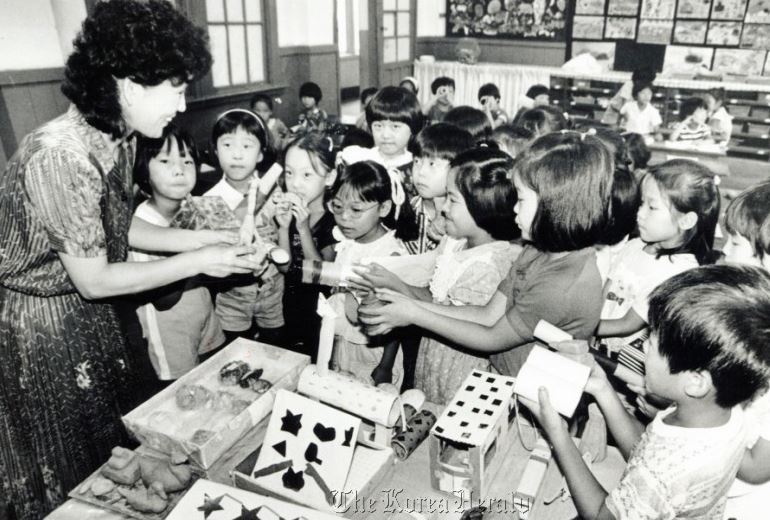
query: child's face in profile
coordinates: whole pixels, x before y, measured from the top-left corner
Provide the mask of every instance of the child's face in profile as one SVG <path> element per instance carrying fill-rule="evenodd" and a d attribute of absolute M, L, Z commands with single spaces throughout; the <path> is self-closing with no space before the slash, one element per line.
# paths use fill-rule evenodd
<path fill-rule="evenodd" d="M 419 195 L 424 199 L 431 200 L 437 197 L 444 197 L 447 193 L 447 176 L 450 169 L 448 160 L 437 157 L 423 156 L 414 158 L 412 173 L 415 188 Z"/>
<path fill-rule="evenodd" d="M 323 195 L 326 185 L 326 180 L 325 176 L 319 175 L 315 170 L 308 152 L 298 147 L 292 147 L 286 152 L 284 177 L 287 191 L 300 196 L 307 205 L 317 200 L 322 200 Z"/>
<path fill-rule="evenodd" d="M 668 360 L 661 355 L 658 348 L 658 336 L 653 332 L 645 343 L 645 374 L 644 379 L 646 392 L 666 399 L 677 400 L 680 396 L 679 381 L 681 374 L 672 374 L 670 368 Z"/>
<path fill-rule="evenodd" d="M 661 193 L 658 183 L 651 177 L 647 175 L 642 182 L 641 191 L 641 203 L 637 213 L 637 220 L 640 237 L 646 244 L 659 244 L 663 247 L 668 248 L 677 246 L 681 240 L 682 232 L 678 223 L 682 214 L 675 208 L 671 207 L 670 201 Z"/>
<path fill-rule="evenodd" d="M 692 116 L 692 120 L 700 124 L 705 124 L 708 114 L 707 110 L 704 108 L 698 108 L 693 112 Z"/>
<path fill-rule="evenodd" d="M 513 183 L 517 193 L 517 201 L 513 208 L 516 215 L 515 221 L 521 231 L 522 238 L 525 240 L 531 240 L 531 229 L 538 206 L 539 198 L 536 192 L 528 186 L 522 182 L 517 172 L 513 177 Z"/>
<path fill-rule="evenodd" d="M 749 240 L 737 233 L 733 233 L 727 235 L 727 240 L 723 248 L 724 259 L 727 264 L 748 265 L 758 267 L 762 267 L 762 262 L 756 255 L 753 247 Z"/>
<path fill-rule="evenodd" d="M 436 98 L 450 104 L 453 103 L 454 95 L 454 87 L 448 85 L 444 85 L 437 88 L 436 94 Z"/>
<path fill-rule="evenodd" d="M 263 101 L 259 101 L 253 106 L 253 110 L 266 124 L 272 116 L 272 111 L 267 103 Z"/>
<path fill-rule="evenodd" d="M 220 136 L 217 141 L 217 154 L 220 165 L 226 178 L 232 181 L 241 181 L 246 179 L 254 173 L 257 165 L 262 158 L 261 144 L 258 138 L 240 127 L 234 132 Z"/>
<path fill-rule="evenodd" d="M 704 101 L 706 102 L 708 112 L 710 113 L 714 112 L 717 108 L 717 101 L 715 97 L 710 94 L 706 94 L 704 97 Z"/>
<path fill-rule="evenodd" d="M 177 139 L 171 136 L 157 155 L 150 160 L 148 165 L 149 175 L 149 182 L 152 189 L 153 199 L 162 198 L 175 201 L 182 201 L 192 190 L 196 181 L 196 170 L 195 163 L 189 151 L 185 146 L 180 152 Z"/>
<path fill-rule="evenodd" d="M 469 212 L 464 198 L 456 186 L 456 170 L 450 170 L 447 176 L 446 186 L 447 198 L 442 209 L 442 213 L 446 220 L 446 228 L 447 234 L 454 238 L 470 238 L 479 234 L 480 229 Z"/>
<path fill-rule="evenodd" d="M 315 107 L 316 106 L 316 102 L 314 97 L 310 96 L 304 96 L 300 98 L 302 104 L 305 109 L 310 109 Z"/>
<path fill-rule="evenodd" d="M 396 157 L 404 153 L 411 137 L 411 129 L 407 124 L 399 121 L 385 120 L 375 121 L 371 123 L 371 131 L 376 148 L 386 157 Z"/>

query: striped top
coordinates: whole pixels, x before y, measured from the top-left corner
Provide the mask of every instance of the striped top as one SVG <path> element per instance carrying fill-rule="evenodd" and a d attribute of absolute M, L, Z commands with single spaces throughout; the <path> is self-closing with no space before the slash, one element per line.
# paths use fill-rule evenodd
<path fill-rule="evenodd" d="M 694 128 L 685 122 L 679 123 L 679 135 L 677 140 L 682 141 L 705 140 L 711 138 L 711 129 L 707 124 L 700 123 Z"/>

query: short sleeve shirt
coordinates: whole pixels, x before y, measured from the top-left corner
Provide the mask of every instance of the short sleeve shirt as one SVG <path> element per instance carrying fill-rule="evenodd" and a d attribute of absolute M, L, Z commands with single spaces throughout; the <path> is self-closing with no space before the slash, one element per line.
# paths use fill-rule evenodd
<path fill-rule="evenodd" d="M 656 128 L 662 124 L 662 119 L 659 112 L 655 107 L 648 103 L 644 109 L 640 110 L 637 101 L 630 101 L 623 106 L 620 112 L 625 118 L 625 131 L 636 133 L 643 135 L 648 135 L 654 132 Z"/>

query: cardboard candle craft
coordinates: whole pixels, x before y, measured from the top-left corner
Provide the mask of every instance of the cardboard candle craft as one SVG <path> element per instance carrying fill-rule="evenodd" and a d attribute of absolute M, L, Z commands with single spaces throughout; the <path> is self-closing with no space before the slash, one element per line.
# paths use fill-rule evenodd
<path fill-rule="evenodd" d="M 331 358 L 334 342 L 334 329 L 337 316 L 335 312 L 323 294 L 319 294 L 317 308 L 317 313 L 322 319 L 318 345 L 317 364 L 318 376 L 325 377 L 329 372 L 329 363 Z"/>
<path fill-rule="evenodd" d="M 334 510 L 335 496 L 331 491 L 343 489 L 351 466 L 360 420 L 345 413 L 288 391 L 279 390 L 262 447 L 251 476 L 262 487 L 294 501 L 323 510 Z"/>
<path fill-rule="evenodd" d="M 508 451 L 515 443 L 516 429 L 513 423 L 515 416 L 514 378 L 497 374 L 474 370 L 465 380 L 455 396 L 431 431 L 430 446 L 431 482 L 434 489 L 450 494 L 456 494 L 460 489 L 482 497 L 487 495 Z"/>
<path fill-rule="evenodd" d="M 266 196 L 274 185 L 275 180 L 282 170 L 280 166 L 274 164 L 262 180 L 255 176 L 250 183 L 247 198 L 247 207 L 244 219 L 239 231 L 239 244 L 244 245 L 253 245 L 257 248 L 257 252 L 252 256 L 261 263 L 266 256 L 273 262 L 280 265 L 288 263 L 291 260 L 289 254 L 275 244 L 265 242 L 259 233 L 256 226 L 255 216 L 257 211 L 257 195 L 258 191 Z M 269 189 L 267 192 L 263 191 L 265 185 L 269 185 Z"/>
<path fill-rule="evenodd" d="M 562 415 L 566 417 L 572 416 L 581 397 L 589 376 L 591 368 L 544 348 L 535 346 L 520 370 L 514 388 L 515 394 L 538 403 L 538 392 L 540 387 L 545 387 L 548 391 L 550 401 L 554 408 Z"/>

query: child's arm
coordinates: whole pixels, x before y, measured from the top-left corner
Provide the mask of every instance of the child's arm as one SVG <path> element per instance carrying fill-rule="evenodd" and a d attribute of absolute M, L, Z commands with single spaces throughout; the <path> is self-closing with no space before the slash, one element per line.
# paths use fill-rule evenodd
<path fill-rule="evenodd" d="M 747 450 L 743 458 L 738 473 L 738 477 L 744 481 L 753 484 L 760 484 L 770 480 L 770 440 L 760 438 L 751 449 Z"/>
<path fill-rule="evenodd" d="M 370 289 L 389 289 L 397 292 L 414 299 L 427 302 L 433 301 L 429 287 L 418 287 L 406 283 L 392 272 L 379 264 L 372 263 L 360 269 L 356 269 L 356 272 L 366 283 L 363 288 Z"/>
<path fill-rule="evenodd" d="M 383 345 L 383 354 L 380 361 L 371 374 L 375 385 L 383 383 L 392 383 L 392 372 L 395 361 L 400 345 L 397 340 L 390 340 Z"/>
<path fill-rule="evenodd" d="M 679 138 L 683 129 L 684 129 L 689 122 L 689 117 L 674 126 L 673 132 L 669 135 L 669 141 L 677 141 Z"/>
<path fill-rule="evenodd" d="M 553 447 L 556 459 L 569 487 L 578 515 L 582 518 L 614 519 L 613 515 L 608 511 L 604 503 L 607 496 L 606 492 L 594 476 L 583 459 L 580 452 L 571 437 L 566 423 L 553 408 L 549 400 L 547 389 L 540 387 L 538 396 L 539 404 L 525 400 L 521 401 L 531 410 L 546 433 Z"/>
<path fill-rule="evenodd" d="M 289 262 L 276 266 L 281 273 L 286 273 L 293 259 L 291 255 L 291 249 L 289 235 L 289 230 L 292 217 L 291 211 L 283 205 L 279 205 L 276 211 L 275 219 L 278 226 L 278 246 L 289 254 Z"/>
<path fill-rule="evenodd" d="M 596 337 L 621 337 L 630 335 L 641 330 L 647 326 L 646 321 L 639 316 L 633 309 L 629 309 L 627 313 L 622 318 L 614 319 L 600 320 L 596 333 Z"/>

